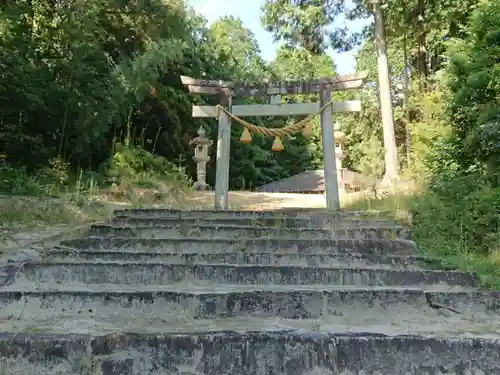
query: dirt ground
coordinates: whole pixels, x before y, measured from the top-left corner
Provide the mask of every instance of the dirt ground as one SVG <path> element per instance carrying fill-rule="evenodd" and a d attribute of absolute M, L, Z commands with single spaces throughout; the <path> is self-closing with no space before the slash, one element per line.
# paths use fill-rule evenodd
<path fill-rule="evenodd" d="M 253 210 L 270 210 L 284 208 L 322 208 L 326 207 L 325 197 L 320 194 L 303 194 L 281 193 L 268 193 L 246 192 L 229 192 L 228 200 L 230 209 Z M 194 209 L 205 209 L 212 208 L 214 203 L 214 192 L 204 192 L 198 193 L 187 199 L 181 205 L 185 205 Z"/>

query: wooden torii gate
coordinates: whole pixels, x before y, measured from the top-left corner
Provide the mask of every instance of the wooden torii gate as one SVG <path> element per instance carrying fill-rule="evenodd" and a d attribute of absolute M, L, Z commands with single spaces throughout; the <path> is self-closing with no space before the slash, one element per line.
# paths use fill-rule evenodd
<path fill-rule="evenodd" d="M 220 105 L 226 107 L 229 112 L 238 117 L 310 115 L 318 112 L 323 106 L 331 101 L 332 91 L 340 91 L 358 88 L 362 86 L 367 76 L 367 71 L 340 76 L 306 81 L 286 81 L 267 83 L 257 86 L 251 86 L 243 83 L 235 82 L 196 79 L 189 77 L 181 76 L 182 83 L 194 94 L 215 95 L 220 96 Z M 334 127 L 332 118 L 334 112 L 357 112 L 361 110 L 361 104 L 359 100 L 338 102 L 326 107 L 320 114 L 321 122 L 327 207 L 333 209 L 340 209 L 340 204 L 335 153 Z M 192 111 L 193 117 L 218 117 L 219 122 L 218 131 L 216 165 L 215 200 L 214 205 L 216 210 L 224 210 L 228 208 L 228 195 L 231 129 L 231 119 L 228 114 L 214 106 L 193 106 Z M 320 99 L 319 103 L 271 104 L 232 105 L 232 97 L 247 97 L 306 94 L 319 93 Z"/>

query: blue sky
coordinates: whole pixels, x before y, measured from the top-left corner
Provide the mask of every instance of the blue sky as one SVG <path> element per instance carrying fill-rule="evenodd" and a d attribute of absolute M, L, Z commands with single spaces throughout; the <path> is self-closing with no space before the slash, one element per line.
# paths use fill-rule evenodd
<path fill-rule="evenodd" d="M 273 59 L 278 45 L 273 43 L 273 39 L 271 35 L 265 31 L 260 22 L 261 12 L 261 8 L 264 4 L 266 0 L 188 0 L 188 3 L 192 5 L 197 11 L 205 16 L 209 23 L 213 22 L 226 15 L 231 15 L 241 19 L 245 27 L 251 30 L 255 35 L 260 47 L 262 53 L 262 57 L 268 61 Z M 355 71 L 355 58 L 354 60 L 355 51 L 338 54 L 332 51 L 328 51 L 334 58 L 337 68 L 337 72 L 340 74 L 350 73 Z M 349 28 L 353 31 L 358 31 L 367 23 L 362 21 L 349 21 L 341 20 L 336 22 L 343 24 L 346 23 Z"/>

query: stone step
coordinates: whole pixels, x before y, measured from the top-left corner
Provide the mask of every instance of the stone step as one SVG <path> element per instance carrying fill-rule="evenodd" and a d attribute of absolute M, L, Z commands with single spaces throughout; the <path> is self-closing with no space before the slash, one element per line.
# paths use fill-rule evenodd
<path fill-rule="evenodd" d="M 163 334 L 125 333 L 105 335 L 49 334 L 41 333 L 2 335 L 0 346 L 1 356 L 6 359 L 7 374 L 26 375 L 26 368 L 35 369 L 38 373 L 65 375 L 80 373 L 111 375 L 176 375 L 180 374 L 215 375 L 240 375 L 244 374 L 261 375 L 277 374 L 286 375 L 342 375 L 389 374 L 393 375 L 454 374 L 472 375 L 500 373 L 500 340 L 493 338 L 475 338 L 433 335 L 386 335 L 367 332 L 356 333 L 340 332 L 310 334 L 284 330 L 273 332 L 232 332 L 188 334 Z"/>
<path fill-rule="evenodd" d="M 232 284 L 323 284 L 369 286 L 392 286 L 396 285 L 405 286 L 425 285 L 442 283 L 455 286 L 463 286 L 474 287 L 479 286 L 479 278 L 473 273 L 454 271 L 441 271 L 409 269 L 362 268 L 320 267 L 292 266 L 200 264 L 192 265 L 153 263 L 90 262 L 77 263 L 73 262 L 60 263 L 27 263 L 20 265 L 8 265 L 6 274 L 13 275 L 4 283 L 8 284 L 14 282 L 14 276 L 24 276 L 28 281 L 36 283 L 50 282 L 57 283 L 77 282 L 89 284 L 142 284 L 165 285 L 190 282 Z M 11 271 L 16 268 L 17 272 Z"/>
<path fill-rule="evenodd" d="M 117 249 L 133 251 L 150 250 L 172 252 L 239 252 L 252 253 L 264 251 L 269 252 L 327 253 L 343 253 L 350 252 L 362 254 L 399 255 L 412 255 L 417 253 L 417 248 L 415 242 L 408 240 L 382 240 L 366 239 L 362 240 L 300 239 L 266 238 L 246 240 L 238 239 L 204 239 L 187 237 L 174 239 L 140 239 L 118 238 L 84 238 L 61 241 L 61 245 L 72 248 L 83 249 L 97 249 L 108 250 Z"/>
<path fill-rule="evenodd" d="M 77 311 L 62 311 L 58 314 L 53 310 L 42 310 L 37 314 L 26 309 L 19 315 L 15 315 L 6 321 L 0 321 L 0 332 L 9 332 L 84 333 L 101 334 L 125 332 L 152 333 L 159 335 L 171 333 L 189 334 L 211 332 L 270 332 L 284 330 L 292 330 L 307 334 L 322 332 L 349 333 L 371 333 L 393 335 L 416 334 L 425 335 L 493 337 L 500 338 L 500 320 L 497 314 L 493 315 L 477 314 L 470 316 L 427 309 L 402 311 L 408 315 L 402 315 L 392 311 L 372 310 L 373 316 L 356 313 L 339 316 L 323 316 L 319 318 L 289 319 L 280 317 L 248 316 L 204 318 L 194 319 L 191 314 L 183 315 L 185 310 L 172 310 L 168 304 L 162 311 L 151 311 L 146 307 L 144 311 L 135 308 L 112 310 L 107 308 L 100 311 L 83 310 Z"/>
<path fill-rule="evenodd" d="M 427 266 L 436 265 L 441 269 L 445 268 L 438 259 L 415 256 L 386 256 L 374 254 L 359 254 L 346 252 L 334 253 L 275 253 L 267 252 L 249 253 L 245 252 L 205 253 L 188 253 L 108 250 L 78 250 L 57 247 L 44 250 L 43 260 L 51 262 L 56 261 L 108 261 L 131 262 L 157 262 L 175 264 L 202 264 L 206 263 L 235 264 L 280 265 L 301 265 L 318 266 L 333 265 L 354 266 L 371 265 L 383 267 L 388 266 L 399 268 L 423 268 Z M 451 270 L 453 267 L 445 267 Z"/>
<path fill-rule="evenodd" d="M 187 210 L 165 209 L 154 209 L 134 209 L 114 210 L 113 217 L 119 218 L 171 218 L 179 220 L 190 219 L 222 219 L 257 218 L 261 219 L 266 218 L 326 218 L 355 219 L 366 218 L 375 219 L 380 218 L 385 219 L 391 216 L 389 212 L 373 211 L 342 211 L 333 212 L 327 209 L 290 209 L 284 210 L 262 211 L 228 210 L 221 211 L 213 210 Z"/>
<path fill-rule="evenodd" d="M 442 315 L 443 320 L 447 315 L 473 316 L 476 322 L 482 319 L 493 319 L 500 320 L 500 292 L 444 291 L 428 291 L 416 289 L 394 288 L 346 288 L 323 285 L 298 289 L 290 286 L 282 287 L 242 287 L 238 285 L 211 288 L 158 288 L 149 291 L 136 287 L 132 290 L 122 290 L 118 285 L 106 285 L 87 290 L 81 287 L 63 287 L 59 290 L 31 290 L 10 288 L 0 291 L 0 321 L 14 320 L 32 322 L 36 320 L 59 319 L 76 319 L 91 318 L 97 321 L 116 320 L 121 316 L 123 320 L 137 316 L 161 318 L 164 322 L 178 320 L 181 315 L 183 319 L 201 319 L 230 317 L 237 318 L 259 317 L 264 318 L 278 317 L 289 319 L 309 319 L 314 318 L 335 319 L 339 322 L 356 318 L 358 324 L 364 320 L 373 320 L 374 316 L 388 320 L 397 320 L 402 313 L 407 318 L 411 315 L 421 318 L 430 318 Z"/>
<path fill-rule="evenodd" d="M 299 228 L 290 229 L 284 228 L 263 227 L 259 228 L 253 227 L 223 226 L 219 227 L 209 226 L 174 226 L 166 225 L 134 227 L 116 227 L 108 225 L 92 225 L 89 232 L 90 236 L 109 237 L 136 238 L 154 238 L 161 239 L 190 237 L 205 238 L 203 239 L 220 238 L 236 239 L 240 238 L 247 239 L 272 237 L 308 239 L 411 239 L 410 233 L 407 228 L 398 227 L 354 228 L 330 230 Z"/>
<path fill-rule="evenodd" d="M 108 224 L 91 227 L 90 238 L 65 241 L 58 247 L 41 251 L 33 257 L 7 264 L 0 271 L 0 374 L 67 375 L 275 375 L 319 375 L 500 374 L 500 293 L 483 290 L 476 275 L 457 271 L 430 271 L 426 266 L 440 266 L 439 262 L 418 256 L 408 229 L 396 225 L 380 215 L 363 212 L 333 212 L 306 209 L 280 212 L 143 210 L 118 210 Z"/>
<path fill-rule="evenodd" d="M 192 225 L 230 226 L 251 227 L 267 227 L 290 228 L 330 229 L 341 228 L 347 228 L 385 226 L 387 227 L 395 225 L 394 221 L 388 220 L 358 219 L 347 219 L 327 217 L 313 217 L 309 218 L 291 217 L 263 218 L 249 218 L 245 217 L 233 218 L 205 218 L 201 219 L 191 218 L 187 218 L 179 219 L 167 217 L 114 217 L 109 220 L 109 224 L 116 226 L 167 225 Z"/>

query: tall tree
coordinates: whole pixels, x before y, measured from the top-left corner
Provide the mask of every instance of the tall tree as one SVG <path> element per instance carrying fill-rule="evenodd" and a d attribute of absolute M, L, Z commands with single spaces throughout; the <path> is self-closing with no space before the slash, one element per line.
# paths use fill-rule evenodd
<path fill-rule="evenodd" d="M 267 0 L 263 8 L 262 22 L 277 40 L 284 40 L 288 45 L 301 46 L 315 53 L 324 51 L 329 47 L 342 50 L 348 50 L 362 42 L 363 38 L 373 36 L 374 29 L 372 24 L 368 24 L 362 32 L 352 32 L 345 27 L 333 27 L 335 20 L 341 17 L 349 19 L 369 19 L 372 15 L 372 5 L 370 0 L 353 0 L 352 5 L 344 0 L 335 1 L 305 0 Z M 465 36 L 463 30 L 471 11 L 479 0 L 455 0 L 428 2 L 424 0 L 385 0 L 384 16 L 387 38 L 390 44 L 405 37 L 407 41 L 409 61 L 423 79 L 430 73 L 442 68 L 444 62 L 442 56 L 446 49 L 446 39 Z"/>
<path fill-rule="evenodd" d="M 260 49 L 253 33 L 248 29 L 244 27 L 241 20 L 231 16 L 227 16 L 211 24 L 210 33 L 215 54 L 217 58 L 227 61 L 226 66 L 232 73 L 234 79 L 242 81 L 249 80 L 255 81 L 263 78 L 266 70 L 266 65 L 260 54 Z"/>
<path fill-rule="evenodd" d="M 308 51 L 317 54 L 325 51 L 329 47 L 341 49 L 350 49 L 354 44 L 359 43 L 361 35 L 357 33 L 350 33 L 347 27 L 331 30 L 329 26 L 334 22 L 336 18 L 342 15 L 345 9 L 345 0 L 335 1 L 313 0 L 266 0 L 263 10 L 262 22 L 265 26 L 267 31 L 271 32 L 276 40 L 282 40 L 290 46 L 299 46 L 304 48 Z"/>
<path fill-rule="evenodd" d="M 482 0 L 472 15 L 470 23 L 466 29 L 467 37 L 463 40 L 456 40 L 452 45 L 448 70 L 451 93 L 448 111 L 452 124 L 453 136 L 451 140 L 453 154 L 448 156 L 449 162 L 458 164 L 462 170 L 467 170 L 473 167 L 486 167 L 487 172 L 496 186 L 500 185 L 500 175 L 498 171 L 500 164 L 500 139 L 499 135 L 500 125 L 500 25 L 500 4 L 496 1 Z"/>
<path fill-rule="evenodd" d="M 298 80 L 315 79 L 323 77 L 335 76 L 335 64 L 331 57 L 324 53 L 320 54 L 313 54 L 302 48 L 292 48 L 284 46 L 278 50 L 275 60 L 270 63 L 270 68 L 277 78 L 284 80 Z"/>

